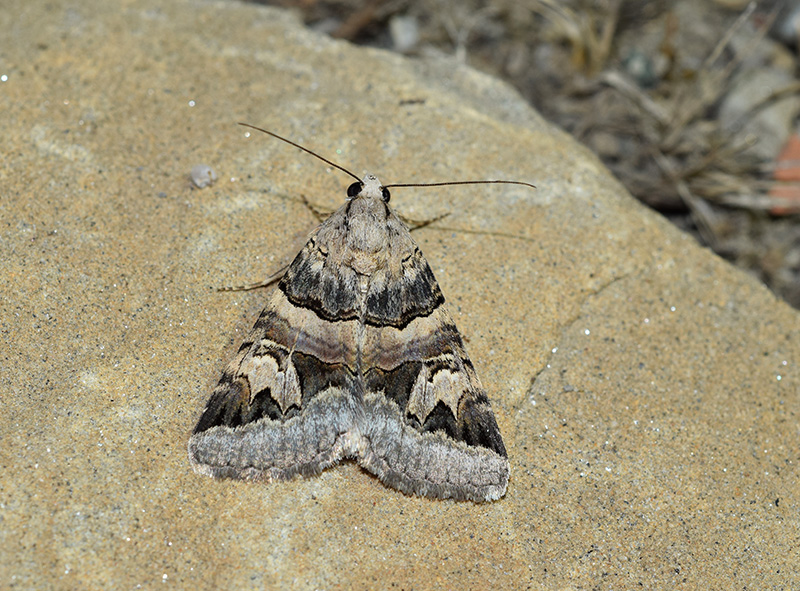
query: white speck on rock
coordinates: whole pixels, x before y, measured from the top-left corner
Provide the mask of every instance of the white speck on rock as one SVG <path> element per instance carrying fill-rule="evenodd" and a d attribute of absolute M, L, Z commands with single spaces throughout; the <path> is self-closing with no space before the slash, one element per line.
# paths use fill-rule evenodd
<path fill-rule="evenodd" d="M 190 177 L 193 184 L 197 187 L 202 189 L 213 184 L 218 178 L 216 173 L 210 166 L 203 164 L 192 166 Z"/>

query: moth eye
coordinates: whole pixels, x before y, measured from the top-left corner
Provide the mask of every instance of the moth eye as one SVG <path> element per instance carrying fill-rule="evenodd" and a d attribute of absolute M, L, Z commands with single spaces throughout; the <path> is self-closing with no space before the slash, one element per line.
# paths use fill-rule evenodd
<path fill-rule="evenodd" d="M 357 196 L 362 190 L 363 186 L 361 182 L 355 182 L 348 187 L 347 192 L 348 197 L 353 198 Z"/>
<path fill-rule="evenodd" d="M 391 196 L 389 190 L 385 188 L 382 188 L 382 197 L 384 202 L 387 203 L 389 202 Z"/>

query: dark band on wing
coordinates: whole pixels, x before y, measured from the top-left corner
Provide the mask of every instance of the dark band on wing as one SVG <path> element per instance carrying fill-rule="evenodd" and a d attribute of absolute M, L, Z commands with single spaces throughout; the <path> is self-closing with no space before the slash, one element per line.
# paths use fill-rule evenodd
<path fill-rule="evenodd" d="M 358 282 L 356 273 L 350 267 L 326 265 L 327 254 L 317 247 L 315 240 L 312 238 L 294 260 L 279 283 L 279 287 L 294 306 L 314 311 L 320 318 L 330 321 L 343 321 L 358 319 Z"/>
<path fill-rule="evenodd" d="M 356 376 L 353 370 L 343 363 L 324 363 L 312 355 L 294 352 L 292 358 L 299 381 L 302 394 L 302 406 L 306 407 L 311 399 L 330 387 L 338 388 L 355 396 L 359 390 L 356 386 Z"/>
<path fill-rule="evenodd" d="M 390 326 L 400 329 L 405 328 L 410 322 L 419 317 L 428 316 L 443 304 L 445 300 L 431 269 L 418 248 L 402 262 L 403 276 L 397 280 L 371 284 L 366 303 L 365 323 L 378 327 Z"/>

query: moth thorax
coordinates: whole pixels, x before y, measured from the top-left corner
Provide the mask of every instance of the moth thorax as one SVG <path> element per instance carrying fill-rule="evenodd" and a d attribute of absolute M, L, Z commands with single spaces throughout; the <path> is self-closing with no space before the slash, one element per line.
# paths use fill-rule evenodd
<path fill-rule="evenodd" d="M 375 211 L 377 204 L 382 208 L 384 204 L 370 200 L 359 199 L 352 208 L 358 210 L 350 217 L 349 230 L 347 236 L 348 248 L 355 253 L 364 253 L 370 257 L 387 249 L 388 238 L 385 224 L 377 223 L 381 212 Z"/>

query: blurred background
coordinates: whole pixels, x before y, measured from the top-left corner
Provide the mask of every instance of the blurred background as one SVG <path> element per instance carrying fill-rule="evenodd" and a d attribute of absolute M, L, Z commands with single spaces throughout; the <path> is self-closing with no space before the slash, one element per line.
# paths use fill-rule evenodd
<path fill-rule="evenodd" d="M 446 55 L 507 81 L 550 121 L 557 124 L 593 150 L 635 197 L 660 213 L 726 259 L 754 275 L 793 306 L 800 309 L 800 165 L 798 49 L 800 30 L 800 0 L 749 2 L 738 0 L 281 0 L 257 2 L 295 10 L 311 29 L 355 43 L 393 50 L 413 58 Z"/>

